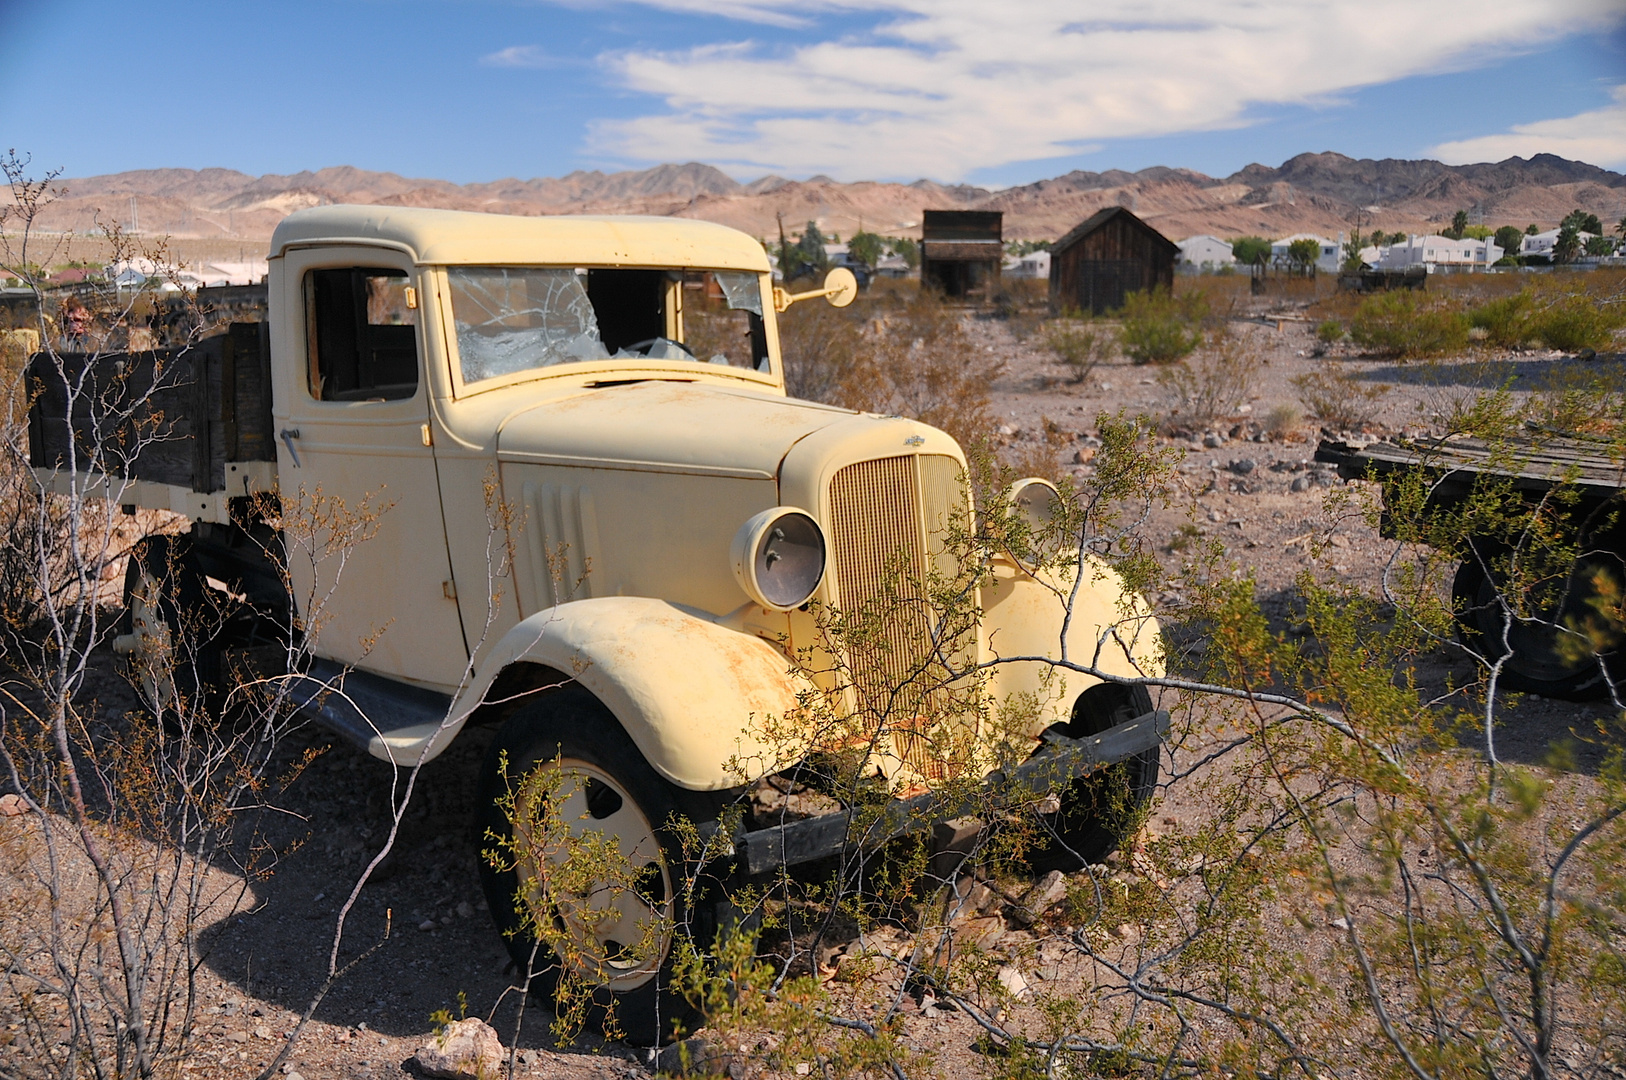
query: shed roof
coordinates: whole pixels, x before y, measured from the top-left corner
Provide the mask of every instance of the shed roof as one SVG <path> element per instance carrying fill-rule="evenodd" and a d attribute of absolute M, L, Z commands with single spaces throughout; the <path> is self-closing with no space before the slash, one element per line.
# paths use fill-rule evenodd
<path fill-rule="evenodd" d="M 420 264 L 512 264 L 686 266 L 766 272 L 770 267 L 761 243 L 740 231 L 708 222 L 657 216 L 521 216 L 411 207 L 336 205 L 300 210 L 281 220 L 270 243 L 273 258 L 300 244 L 341 242 L 384 243 L 407 249 Z"/>
<path fill-rule="evenodd" d="M 1171 254 L 1179 250 L 1177 245 L 1126 208 L 1119 206 L 1114 206 L 1101 209 L 1071 230 L 1052 245 L 1051 250 L 1053 254 L 1066 250 L 1120 215 L 1153 238 L 1167 246 Z"/>

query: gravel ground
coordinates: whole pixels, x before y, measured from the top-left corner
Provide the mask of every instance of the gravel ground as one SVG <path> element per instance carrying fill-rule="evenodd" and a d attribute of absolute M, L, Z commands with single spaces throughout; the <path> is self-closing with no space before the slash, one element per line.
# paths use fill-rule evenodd
<path fill-rule="evenodd" d="M 408 1058 L 431 1029 L 431 1012 L 458 1011 L 461 992 L 471 1015 L 490 1016 L 506 1044 L 513 1043 L 518 1008 L 505 954 L 480 896 L 470 821 L 476 772 L 489 733 L 471 732 L 425 769 L 395 852 L 362 893 L 349 919 L 343 950 L 346 958 L 376 946 L 321 1004 L 292 1057 L 290 1070 L 309 1080 L 414 1076 Z M 1184 503 L 1158 511 L 1150 530 L 1162 553 L 1183 526 L 1219 538 L 1239 567 L 1256 575 L 1263 608 L 1275 619 L 1291 620 L 1291 581 L 1306 569 L 1375 590 L 1390 549 L 1359 517 L 1327 518 L 1322 503 L 1337 480 L 1313 466 L 1314 424 L 1285 440 L 1250 442 L 1248 423 L 1276 404 L 1296 402 L 1291 377 L 1327 365 L 1363 380 L 1396 384 L 1378 414 L 1381 429 L 1422 431 L 1442 399 L 1516 372 L 1529 381 L 1569 361 L 1543 356 L 1485 356 L 1409 369 L 1340 352 L 1316 358 L 1308 322 L 1238 322 L 1233 326 L 1264 358 L 1246 412 L 1205 447 L 1201 437 L 1165 440 L 1183 451 Z M 256 823 L 264 840 L 278 853 L 273 875 L 251 882 L 242 908 L 208 928 L 202 987 L 204 1037 L 190 1068 L 198 1075 L 246 1078 L 262 1068 L 321 979 L 338 907 L 387 832 L 390 775 L 378 762 L 306 729 L 283 748 L 287 763 L 310 748 L 324 752 Z M 1125 409 L 1163 415 L 1168 403 L 1151 370 L 1116 360 L 1074 384 L 1032 337 L 1020 342 L 1005 321 L 968 317 L 975 354 L 1005 365 L 995 387 L 995 410 L 1013 450 L 1036 438 L 1047 419 L 1074 437 L 1058 450 L 1065 463 L 1085 449 L 1098 412 Z M 647 1075 L 645 1052 L 587 1041 L 561 1051 L 550 1040 L 547 1015 L 532 1007 L 524 1017 L 522 1075 L 556 1077 Z M 1600 707 L 1526 698 L 1507 712 L 1500 749 L 1513 760 L 1540 762 L 1551 743 L 1600 714 Z M 1054 982 L 1085 977 L 1061 935 L 1002 927 L 992 951 L 1036 980 Z M 926 1009 L 908 1020 L 908 1041 L 951 1076 L 967 1069 L 977 1028 L 964 1014 Z M 133 704 L 107 657 L 101 657 L 94 686 L 108 708 Z M 1426 686 L 1467 674 L 1460 662 L 1443 652 L 1419 672 Z M 1157 818 L 1160 828 L 1175 828 L 1202 810 L 1174 794 Z M 763 1057 L 772 1036 L 743 1047 L 741 1074 L 768 1075 Z M 1320 559 L 1312 557 L 1310 536 L 1331 537 Z M 1245 458 L 1254 464 L 1243 473 L 1231 466 Z M 1582 756 L 1583 774 L 1598 763 Z"/>

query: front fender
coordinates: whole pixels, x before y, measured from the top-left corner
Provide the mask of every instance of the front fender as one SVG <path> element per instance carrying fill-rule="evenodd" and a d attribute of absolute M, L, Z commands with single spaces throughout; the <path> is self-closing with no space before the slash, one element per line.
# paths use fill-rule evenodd
<path fill-rule="evenodd" d="M 714 790 L 732 787 L 794 762 L 806 749 L 774 735 L 768 728 L 796 712 L 799 692 L 814 690 L 785 656 L 761 638 L 725 627 L 662 600 L 633 597 L 606 597 L 571 602 L 542 611 L 514 626 L 495 646 L 476 679 L 457 698 L 450 713 L 457 720 L 436 738 L 429 757 L 440 751 L 483 700 L 485 693 L 502 670 L 516 663 L 540 664 L 575 678 L 617 718 L 653 768 L 675 784 L 688 789 Z"/>
<path fill-rule="evenodd" d="M 1164 674 L 1164 657 L 1159 626 L 1144 598 L 1127 590 L 1117 573 L 1092 556 L 1084 561 L 1071 622 L 1065 620 L 1068 598 L 1074 584 L 1072 571 L 1047 572 L 1041 581 L 1005 559 L 994 563 L 994 582 L 982 589 L 985 662 L 993 662 L 988 687 L 994 703 L 1002 709 L 1019 707 L 1018 702 L 1037 707 L 1037 715 L 1020 719 L 1032 735 L 1051 724 L 1070 720 L 1072 703 L 1082 691 L 1102 681 L 1098 676 L 1062 669 L 1042 661 L 998 662 L 1011 657 L 1040 657 L 1063 660 L 1063 631 L 1065 622 L 1065 660 L 1121 677 L 1156 677 Z"/>

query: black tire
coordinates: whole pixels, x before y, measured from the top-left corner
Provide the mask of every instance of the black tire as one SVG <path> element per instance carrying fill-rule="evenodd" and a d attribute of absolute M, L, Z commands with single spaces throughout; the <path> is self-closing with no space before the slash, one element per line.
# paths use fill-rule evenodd
<path fill-rule="evenodd" d="M 173 683 L 177 692 L 189 702 L 201 702 L 212 716 L 217 710 L 222 693 L 222 657 L 218 639 L 220 613 L 210 599 L 204 576 L 188 536 L 158 535 L 139 540 L 128 557 L 123 593 L 124 609 L 118 624 L 119 634 L 132 634 L 138 620 L 157 620 L 167 632 Z"/>
<path fill-rule="evenodd" d="M 572 831 L 596 828 L 628 845 L 627 835 L 648 827 L 659 853 L 646 851 L 642 840 L 632 840 L 631 864 L 651 856 L 634 900 L 646 910 L 666 908 L 668 933 L 657 934 L 650 954 L 623 970 L 615 968 L 616 942 L 609 941 L 585 972 L 577 962 L 577 985 L 607 979 L 592 988 L 584 1019 L 590 1028 L 642 1046 L 671 1041 L 677 1027 L 692 1031 L 700 1021 L 698 1010 L 673 988 L 674 945 L 683 934 L 702 952 L 710 948 L 717 931 L 717 878 L 704 876 L 686 904 L 685 875 L 702 876 L 687 865 L 669 822 L 680 817 L 698 824 L 716 818 L 722 799 L 718 795 L 681 789 L 653 770 L 610 712 L 586 690 L 575 685 L 551 692 L 520 709 L 503 725 L 490 748 L 481 775 L 477 821 L 482 851 L 513 855 L 515 830 L 505 799 L 514 799 L 536 768 L 557 762 L 570 773 L 588 777 L 579 789 L 579 809 L 566 800 L 558 817 Z M 563 910 L 542 897 L 521 901 L 523 867 L 500 869 L 484 856 L 479 860 L 483 888 L 497 927 L 522 975 L 530 967 L 533 992 L 558 1013 L 561 990 L 569 991 L 564 960 L 552 947 L 537 945 L 522 907 L 529 907 L 540 918 L 551 918 L 562 934 L 574 933 Z M 585 945 L 577 953 L 578 960 L 594 946 Z"/>
<path fill-rule="evenodd" d="M 1060 794 L 1061 807 L 1057 813 L 1042 816 L 1050 843 L 1034 862 L 1037 868 L 1075 871 L 1087 864 L 1100 863 L 1120 847 L 1156 790 L 1160 769 L 1160 747 L 1154 747 L 1094 774 L 1073 780 Z M 1154 710 L 1149 690 L 1144 686 L 1102 682 L 1084 691 L 1074 703 L 1071 720 L 1062 732 L 1073 739 L 1094 735 Z"/>
<path fill-rule="evenodd" d="M 1508 623 L 1499 599 L 1502 587 L 1485 569 L 1478 558 L 1471 557 L 1460 564 L 1453 580 L 1453 601 L 1462 641 L 1494 662 L 1506 654 L 1500 677 L 1500 685 L 1515 691 L 1568 700 L 1585 701 L 1607 696 L 1612 681 L 1617 687 L 1626 684 L 1626 661 L 1619 642 L 1590 658 L 1575 663 L 1565 659 L 1559 651 L 1559 640 L 1571 634 L 1562 627 L 1569 618 L 1586 618 L 1596 610 L 1590 605 L 1592 571 L 1605 560 L 1587 557 L 1578 563 L 1560 608 L 1537 619 Z M 1619 575 L 1619 560 L 1608 560 L 1613 571 Z"/>

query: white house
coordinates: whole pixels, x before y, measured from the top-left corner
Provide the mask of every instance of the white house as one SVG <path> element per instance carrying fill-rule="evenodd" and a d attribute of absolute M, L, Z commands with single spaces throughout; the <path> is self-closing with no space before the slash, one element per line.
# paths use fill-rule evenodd
<path fill-rule="evenodd" d="M 1029 253 L 1020 257 L 1006 257 L 1001 270 L 1004 276 L 1015 278 L 1026 278 L 1048 280 L 1051 266 L 1051 252 L 1044 250 Z"/>
<path fill-rule="evenodd" d="M 1177 267 L 1193 271 L 1210 271 L 1236 264 L 1231 242 L 1209 235 L 1201 234 L 1178 241 L 1176 245 L 1180 252 L 1177 258 Z"/>
<path fill-rule="evenodd" d="M 1289 249 L 1293 242 L 1306 239 L 1313 240 L 1317 243 L 1320 252 L 1314 263 L 1317 270 L 1328 273 L 1337 273 L 1342 261 L 1342 251 L 1345 237 L 1342 233 L 1337 240 L 1330 240 L 1314 234 L 1299 233 L 1273 241 L 1271 245 L 1271 260 L 1274 265 L 1283 266 L 1290 264 Z"/>
<path fill-rule="evenodd" d="M 879 257 L 875 268 L 876 276 L 901 279 L 908 277 L 911 271 L 906 260 L 901 255 L 890 254 Z"/>
<path fill-rule="evenodd" d="M 1547 231 L 1525 236 L 1520 245 L 1520 254 L 1551 257 L 1560 229 L 1556 228 Z M 1595 235 L 1585 231 L 1578 233 L 1578 250 L 1583 250 L 1588 240 Z"/>
<path fill-rule="evenodd" d="M 1502 257 L 1503 250 L 1490 239 L 1478 240 L 1470 238 L 1457 240 L 1437 235 L 1410 235 L 1405 242 L 1381 247 L 1374 267 L 1385 270 L 1403 270 L 1423 265 L 1431 272 L 1439 267 L 1481 269 L 1490 266 Z"/>

